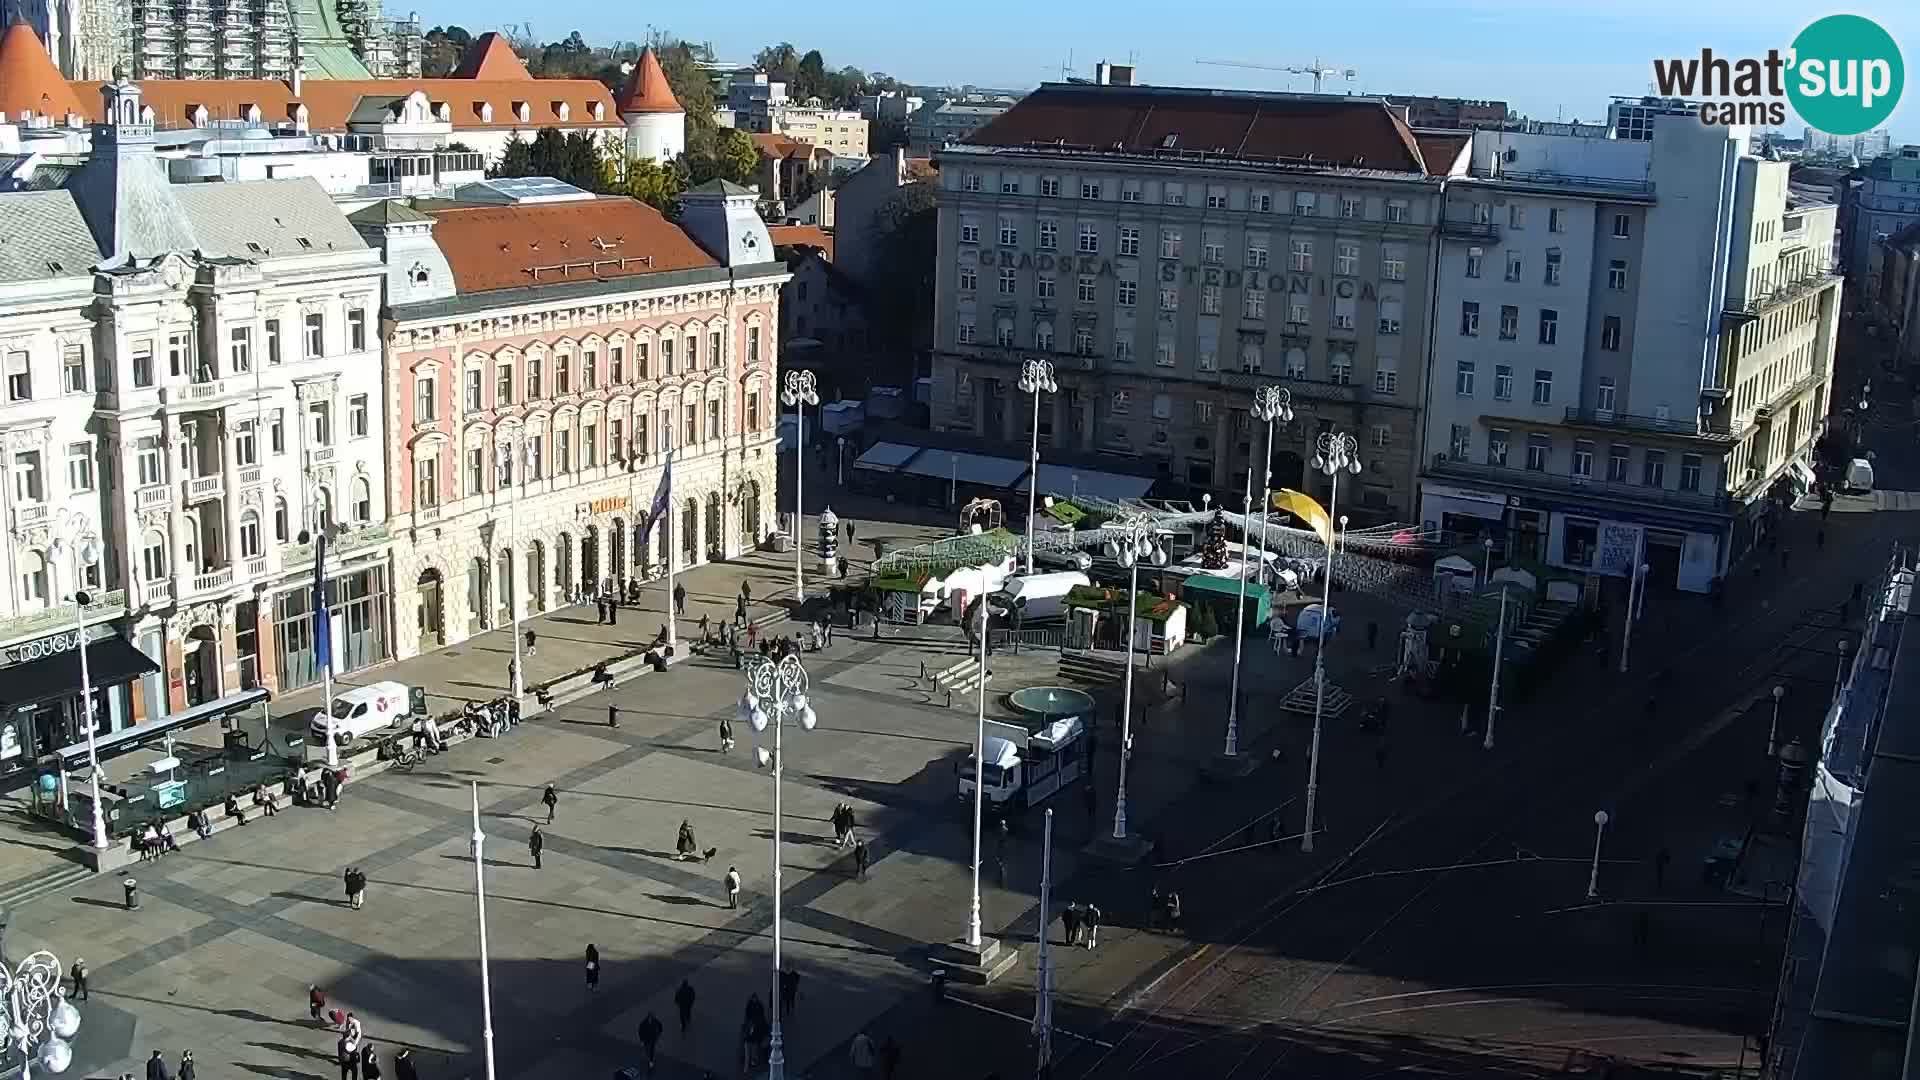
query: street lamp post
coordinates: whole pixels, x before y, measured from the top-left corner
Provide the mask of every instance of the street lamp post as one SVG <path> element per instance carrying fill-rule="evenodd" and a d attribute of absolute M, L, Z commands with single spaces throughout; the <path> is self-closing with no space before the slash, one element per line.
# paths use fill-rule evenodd
<path fill-rule="evenodd" d="M 804 370 L 788 370 L 783 377 L 782 401 L 795 409 L 796 425 L 795 467 L 796 482 L 794 528 L 795 554 L 795 602 L 804 602 L 803 563 L 805 545 L 802 524 L 804 512 L 803 483 L 805 447 L 804 430 L 804 411 L 806 406 L 819 404 L 816 379 L 813 372 Z"/>
<path fill-rule="evenodd" d="M 1326 680 L 1324 664 L 1327 626 L 1331 618 L 1331 582 L 1334 574 L 1332 538 L 1329 536 L 1323 586 L 1323 599 L 1315 661 L 1315 712 L 1311 739 L 1305 822 L 1301 849 L 1306 852 L 1313 851 L 1318 768 L 1324 708 Z M 1337 510 L 1339 483 L 1341 473 L 1360 474 L 1363 467 L 1358 455 L 1358 442 L 1352 435 L 1341 432 L 1324 432 L 1318 436 L 1312 466 L 1330 476 L 1329 531 L 1332 526 L 1332 516 Z"/>
<path fill-rule="evenodd" d="M 1272 471 L 1271 467 L 1274 426 L 1276 422 L 1289 423 L 1293 418 L 1290 389 L 1264 384 L 1255 390 L 1251 414 L 1266 425 L 1266 455 L 1262 462 L 1262 511 L 1258 541 L 1258 556 L 1255 565 L 1259 567 L 1264 581 L 1267 523 L 1271 505 Z"/>
<path fill-rule="evenodd" d="M 769 1080 L 785 1080 L 785 1060 L 779 985 L 782 967 L 782 852 L 783 831 L 782 782 L 784 767 L 782 734 L 787 720 L 794 719 L 806 730 L 813 730 L 818 720 L 808 700 L 808 676 L 798 655 L 789 654 L 777 660 L 751 653 L 743 663 L 748 686 L 739 703 L 739 715 L 758 733 L 772 726 L 775 745 L 770 755 L 765 748 L 756 747 L 756 761 L 763 767 L 770 767 L 773 780 L 773 827 L 772 858 L 773 924 L 772 1019 L 769 1058 Z"/>
<path fill-rule="evenodd" d="M 1650 565 L 1643 563 L 1630 571 L 1628 606 L 1623 628 L 1623 640 L 1619 668 L 1620 674 L 1628 671 L 1632 632 L 1635 619 L 1636 595 L 1643 594 L 1646 586 L 1646 579 L 1650 572 Z"/>
<path fill-rule="evenodd" d="M 845 436 L 836 437 L 837 458 L 837 486 L 844 488 L 846 483 L 845 478 L 845 465 L 844 456 L 846 441 Z"/>
<path fill-rule="evenodd" d="M 1776 684 L 1771 691 L 1772 703 L 1772 715 L 1767 744 L 1767 752 L 1769 756 L 1777 756 L 1777 736 L 1780 704 L 1785 694 L 1785 686 Z"/>
<path fill-rule="evenodd" d="M 1839 657 L 1837 665 L 1835 682 L 1834 699 L 1837 703 L 1846 686 L 1847 661 L 1851 650 L 1851 644 L 1850 639 L 1843 637 L 1838 644 Z"/>
<path fill-rule="evenodd" d="M 471 850 L 475 871 L 476 901 L 478 918 L 479 956 L 482 995 L 483 1043 L 487 1079 L 492 1080 L 495 1076 L 494 1046 L 491 1010 L 490 977 L 484 883 L 484 842 L 486 838 L 482 830 L 478 800 L 477 780 L 471 783 L 472 815 Z"/>
<path fill-rule="evenodd" d="M 1606 810 L 1599 810 L 1593 815 L 1596 831 L 1587 895 L 1588 900 L 1598 899 L 1597 889 L 1603 836 L 1610 817 Z"/>
<path fill-rule="evenodd" d="M 1223 755 L 1228 758 L 1237 758 L 1239 742 L 1237 709 L 1239 698 L 1240 671 L 1245 630 L 1246 596 L 1249 561 L 1246 557 L 1244 535 L 1242 535 L 1236 627 L 1234 642 L 1234 656 L 1230 688 L 1229 711 Z M 1250 462 L 1247 473 L 1245 493 L 1243 497 L 1243 526 L 1251 512 L 1253 469 Z"/>
<path fill-rule="evenodd" d="M 59 960 L 51 953 L 42 949 L 27 956 L 15 967 L 0 963 L 0 1021 L 4 1021 L 2 1036 L 22 1058 L 21 1080 L 30 1080 L 35 1064 L 54 1074 L 64 1073 L 72 1062 L 71 1040 L 81 1025 L 81 1014 L 67 1001 L 61 982 L 63 969 Z"/>
<path fill-rule="evenodd" d="M 1494 540 L 1489 536 L 1482 539 L 1483 547 L 1485 554 L 1483 566 L 1484 581 L 1491 583 L 1492 564 Z"/>
<path fill-rule="evenodd" d="M 1495 744 L 1495 725 L 1500 707 L 1499 703 L 1500 683 L 1508 599 L 1507 582 L 1502 581 L 1500 591 L 1500 606 L 1491 683 L 1486 730 L 1482 748 L 1491 751 Z"/>
<path fill-rule="evenodd" d="M 972 830 L 971 896 L 969 915 L 964 941 L 970 948 L 979 949 L 983 942 L 981 891 L 982 841 L 984 806 L 984 706 L 988 677 L 989 645 L 988 640 L 991 627 L 990 606 L 983 596 L 979 601 L 979 650 L 977 680 L 976 741 L 974 759 L 974 798 Z"/>
<path fill-rule="evenodd" d="M 84 587 L 86 569 L 98 564 L 102 555 L 101 543 L 85 513 L 62 514 L 62 535 L 54 540 L 50 552 L 56 565 L 64 562 L 68 553 L 73 556 L 73 592 L 75 608 L 76 651 L 79 657 L 82 720 L 85 730 L 91 776 L 90 782 L 92 806 L 91 819 L 93 846 L 103 852 L 109 845 L 102 806 L 100 763 L 97 755 L 96 732 L 86 635 L 85 612 L 93 597 Z"/>
<path fill-rule="evenodd" d="M 1029 502 L 1027 528 L 1026 572 L 1030 575 L 1035 572 L 1034 558 L 1035 520 L 1037 495 L 1038 443 L 1038 423 L 1041 395 L 1058 391 L 1053 365 L 1048 360 L 1030 357 L 1024 361 L 1018 384 L 1020 390 L 1031 395 L 1033 402 L 1033 421 L 1031 438 L 1029 478 Z"/>
<path fill-rule="evenodd" d="M 1168 560 L 1167 552 L 1155 539 L 1151 526 L 1142 524 L 1124 528 L 1119 542 L 1107 541 L 1105 552 L 1130 570 L 1130 588 L 1125 623 L 1127 654 L 1123 686 L 1122 737 L 1112 839 L 1117 842 L 1128 841 L 1126 778 L 1131 751 L 1131 695 L 1135 665 L 1134 656 L 1137 626 L 1139 563 L 1147 559 L 1157 566 L 1165 566 Z"/>

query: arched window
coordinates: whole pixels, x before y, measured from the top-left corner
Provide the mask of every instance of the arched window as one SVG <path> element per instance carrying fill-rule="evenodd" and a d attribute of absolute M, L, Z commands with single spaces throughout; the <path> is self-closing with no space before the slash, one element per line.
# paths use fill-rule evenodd
<path fill-rule="evenodd" d="M 257 511 L 249 509 L 243 512 L 240 520 L 239 539 L 242 557 L 250 559 L 257 558 L 262 554 L 262 541 L 260 525 L 260 517 Z"/>
<path fill-rule="evenodd" d="M 370 523 L 372 518 L 372 501 L 370 484 L 366 477 L 355 477 L 352 489 L 353 494 L 352 509 L 354 522 L 363 525 Z"/>
<path fill-rule="evenodd" d="M 150 528 L 142 537 L 142 568 L 144 579 L 150 582 L 165 580 L 168 576 L 168 557 L 166 536 L 160 530 Z"/>
<path fill-rule="evenodd" d="M 331 531 L 334 520 L 330 491 L 324 487 L 316 489 L 315 500 L 315 519 L 319 528 L 324 531 Z"/>
<path fill-rule="evenodd" d="M 276 497 L 274 504 L 273 519 L 274 534 L 276 543 L 283 544 L 290 543 L 291 537 L 289 505 L 284 497 Z"/>
<path fill-rule="evenodd" d="M 29 551 L 21 558 L 20 567 L 21 600 L 23 608 L 31 609 L 47 607 L 49 598 L 49 586 L 47 562 L 44 554 L 38 551 Z"/>

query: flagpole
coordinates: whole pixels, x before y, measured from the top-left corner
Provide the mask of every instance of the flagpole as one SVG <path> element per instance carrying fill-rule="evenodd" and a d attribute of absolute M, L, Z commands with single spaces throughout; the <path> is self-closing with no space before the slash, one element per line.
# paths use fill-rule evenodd
<path fill-rule="evenodd" d="M 1039 952 L 1037 968 L 1036 1009 L 1033 1025 L 1038 1051 L 1037 1076 L 1044 1078 L 1050 1076 L 1052 1049 L 1052 1007 L 1053 973 L 1050 941 L 1053 811 L 1050 807 L 1045 811 L 1044 822 L 1043 858 L 1038 925 Z"/>
<path fill-rule="evenodd" d="M 324 565 L 327 541 L 324 521 L 315 530 L 314 598 L 315 632 L 314 636 L 316 655 L 322 671 L 326 743 L 326 762 L 329 769 L 338 768 L 338 750 L 333 712 L 334 698 L 331 674 L 331 635 L 330 610 L 327 603 Z"/>
<path fill-rule="evenodd" d="M 677 553 L 674 536 L 674 513 L 672 489 L 672 472 L 674 453 L 671 427 L 664 432 L 668 442 L 668 450 L 661 485 L 661 494 L 656 503 L 664 501 L 665 537 L 667 548 L 667 645 L 669 657 L 677 654 L 677 623 L 678 615 L 675 596 L 675 562 Z"/>

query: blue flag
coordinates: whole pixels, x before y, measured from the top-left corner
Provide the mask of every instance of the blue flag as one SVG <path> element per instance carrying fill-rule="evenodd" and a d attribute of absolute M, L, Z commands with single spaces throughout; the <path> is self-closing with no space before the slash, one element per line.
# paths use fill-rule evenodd
<path fill-rule="evenodd" d="M 673 462 L 673 454 L 670 450 L 642 532 L 643 536 L 650 535 L 657 522 L 668 512 L 671 502 L 671 481 Z"/>
<path fill-rule="evenodd" d="M 314 637 L 315 657 L 320 671 L 331 670 L 331 632 L 326 583 L 324 577 L 326 539 L 323 530 L 316 540 L 315 551 L 313 594 L 313 606 L 315 622 Z"/>

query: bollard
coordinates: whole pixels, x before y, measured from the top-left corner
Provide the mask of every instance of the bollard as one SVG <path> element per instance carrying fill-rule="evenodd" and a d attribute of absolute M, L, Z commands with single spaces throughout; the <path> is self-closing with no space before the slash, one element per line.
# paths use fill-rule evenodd
<path fill-rule="evenodd" d="M 946 994 L 947 973 L 944 968 L 934 968 L 930 976 L 930 985 L 933 997 L 936 1004 L 944 1002 Z"/>
<path fill-rule="evenodd" d="M 138 895 L 138 884 L 136 879 L 129 877 L 123 879 L 124 901 L 125 909 L 130 911 L 139 909 L 140 905 Z"/>

